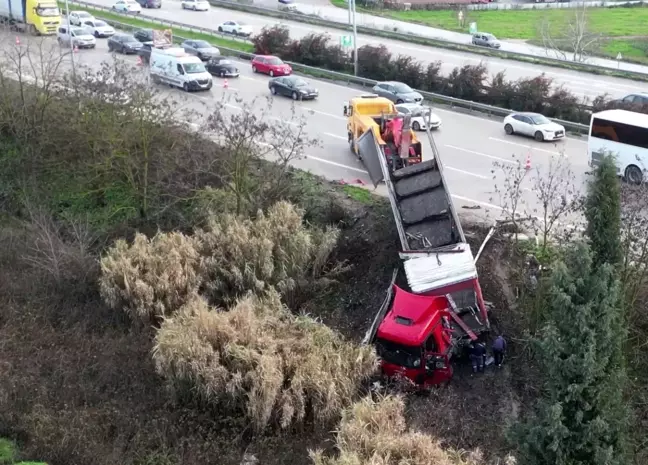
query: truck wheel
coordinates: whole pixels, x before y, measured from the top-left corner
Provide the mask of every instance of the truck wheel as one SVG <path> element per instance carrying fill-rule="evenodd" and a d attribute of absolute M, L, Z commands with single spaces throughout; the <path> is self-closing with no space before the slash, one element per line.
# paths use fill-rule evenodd
<path fill-rule="evenodd" d="M 643 179 L 643 174 L 640 168 L 634 165 L 631 165 L 626 168 L 624 175 L 625 179 L 628 183 L 637 185 L 642 183 Z"/>
<path fill-rule="evenodd" d="M 185 82 L 182 87 L 185 92 L 189 92 L 189 88 L 187 83 Z"/>
<path fill-rule="evenodd" d="M 32 35 L 36 36 L 40 35 L 38 31 L 34 25 L 32 24 L 33 25 L 29 25 L 28 31 L 30 35 Z"/>

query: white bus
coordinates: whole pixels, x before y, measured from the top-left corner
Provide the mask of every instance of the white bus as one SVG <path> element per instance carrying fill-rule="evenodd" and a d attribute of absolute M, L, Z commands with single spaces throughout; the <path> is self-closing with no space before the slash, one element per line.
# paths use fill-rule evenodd
<path fill-rule="evenodd" d="M 617 173 L 630 183 L 638 184 L 647 179 L 648 159 L 648 115 L 624 110 L 615 109 L 603 111 L 592 115 L 590 125 L 588 143 L 589 165 L 594 168 L 606 154 L 616 157 Z"/>

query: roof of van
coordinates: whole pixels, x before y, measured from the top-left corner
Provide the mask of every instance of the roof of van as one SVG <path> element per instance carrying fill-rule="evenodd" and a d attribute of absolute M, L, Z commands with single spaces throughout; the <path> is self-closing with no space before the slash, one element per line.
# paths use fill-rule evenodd
<path fill-rule="evenodd" d="M 648 114 L 639 113 L 620 109 L 611 109 L 592 114 L 593 117 L 600 118 L 610 121 L 626 124 L 633 126 L 644 127 L 648 128 Z"/>
<path fill-rule="evenodd" d="M 184 49 L 179 47 L 164 48 L 160 48 L 154 47 L 156 48 L 152 48 L 152 53 L 164 55 L 168 55 L 177 57 L 181 57 L 190 56 L 190 55 L 186 53 Z"/>

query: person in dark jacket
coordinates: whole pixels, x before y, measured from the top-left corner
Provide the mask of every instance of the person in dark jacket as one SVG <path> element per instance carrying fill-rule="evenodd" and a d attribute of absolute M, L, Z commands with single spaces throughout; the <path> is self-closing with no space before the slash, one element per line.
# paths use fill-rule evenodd
<path fill-rule="evenodd" d="M 502 335 L 499 335 L 494 341 L 492 347 L 495 365 L 500 368 L 503 362 L 503 361 L 507 346 L 506 341 Z"/>
<path fill-rule="evenodd" d="M 475 343 L 470 345 L 470 357 L 472 365 L 473 373 L 479 372 L 483 372 L 485 363 L 486 352 L 486 348 L 483 343 Z"/>

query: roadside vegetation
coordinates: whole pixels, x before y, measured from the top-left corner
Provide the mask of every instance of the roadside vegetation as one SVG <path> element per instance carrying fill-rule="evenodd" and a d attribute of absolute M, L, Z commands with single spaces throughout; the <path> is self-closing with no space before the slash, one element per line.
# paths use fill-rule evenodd
<path fill-rule="evenodd" d="M 218 464 L 227 465 L 444 465 L 559 464 L 630 465 L 646 463 L 645 424 L 648 381 L 643 373 L 646 319 L 643 302 L 648 254 L 648 232 L 645 228 L 645 187 L 621 191 L 622 201 L 595 208 L 597 202 L 620 193 L 610 160 L 595 171 L 586 201 L 554 202 L 571 192 L 572 172 L 557 162 L 548 173 L 531 173 L 531 191 L 545 199 L 543 212 L 529 212 L 494 169 L 504 210 L 515 204 L 523 227 L 559 241 L 524 242 L 504 222 L 487 245 L 478 263 L 483 294 L 493 305 L 493 322 L 511 343 L 504 369 L 475 376 L 458 360 L 454 382 L 425 396 L 409 395 L 396 386 L 376 388 L 376 353 L 361 343 L 398 262 L 398 241 L 387 199 L 366 196 L 290 167 L 315 141 L 303 137 L 304 120 L 294 116 L 272 123 L 250 110 L 273 101 L 231 101 L 244 111 L 227 113 L 224 100 L 205 120 L 182 110 L 173 93 L 149 87 L 136 69 L 120 61 L 91 73 L 58 79 L 59 55 L 36 49 L 45 60 L 36 85 L 26 79 L 25 47 L 13 51 L 24 59 L 4 60 L 0 66 L 0 231 L 0 335 L 3 356 L 0 365 L 0 435 L 0 459 L 35 458 L 68 465 Z M 584 237 L 572 237 L 529 217 L 552 218 L 555 226 L 575 212 L 583 212 L 588 224 Z M 488 227 L 463 225 L 475 251 L 487 235 Z M 522 180 L 527 172 L 520 164 L 503 175 Z M 204 122 L 199 131 L 187 127 L 183 120 Z M 543 269 L 529 268 L 530 256 L 542 261 Z"/>

